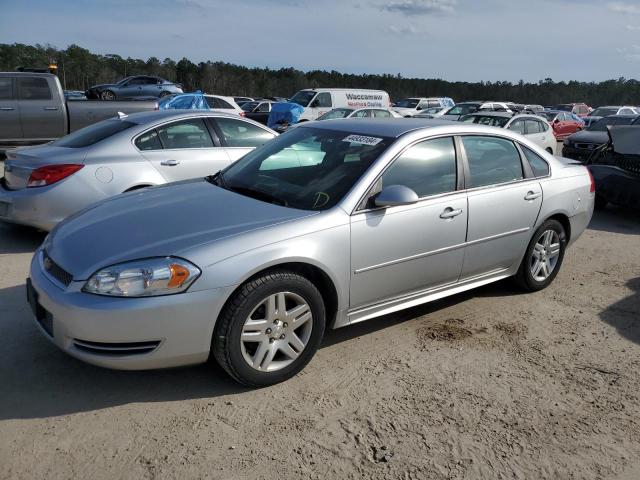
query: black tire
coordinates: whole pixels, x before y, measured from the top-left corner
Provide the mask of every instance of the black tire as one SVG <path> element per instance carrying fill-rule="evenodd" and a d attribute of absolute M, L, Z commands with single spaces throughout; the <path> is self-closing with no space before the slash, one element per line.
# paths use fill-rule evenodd
<path fill-rule="evenodd" d="M 325 307 L 321 294 L 311 281 L 295 273 L 283 269 L 266 273 L 242 285 L 228 301 L 218 319 L 214 330 L 211 349 L 218 364 L 237 382 L 252 387 L 262 387 L 279 383 L 296 375 L 307 365 L 319 347 L 324 334 L 325 324 Z M 312 315 L 311 334 L 304 348 L 293 362 L 281 369 L 271 372 L 259 371 L 248 364 L 242 352 L 241 334 L 246 320 L 251 314 L 266 298 L 280 292 L 291 292 L 302 297 L 309 307 Z"/>
<path fill-rule="evenodd" d="M 112 101 L 116 99 L 116 95 L 111 91 L 110 90 L 106 90 L 100 93 L 100 99 L 104 101 Z"/>
<path fill-rule="evenodd" d="M 526 292 L 534 292 L 542 290 L 552 283 L 561 268 L 567 244 L 567 239 L 565 230 L 561 223 L 552 219 L 544 222 L 535 232 L 528 246 L 517 273 L 514 278 L 517 285 Z M 542 280 L 536 279 L 531 271 L 531 262 L 533 261 L 534 249 L 542 235 L 549 230 L 555 231 L 558 235 L 560 247 L 558 258 L 556 263 L 551 273 L 546 279 Z"/>
<path fill-rule="evenodd" d="M 601 195 L 597 194 L 596 193 L 595 200 L 595 209 L 598 210 L 602 210 L 606 208 L 608 204 L 609 203 L 607 199 Z"/>

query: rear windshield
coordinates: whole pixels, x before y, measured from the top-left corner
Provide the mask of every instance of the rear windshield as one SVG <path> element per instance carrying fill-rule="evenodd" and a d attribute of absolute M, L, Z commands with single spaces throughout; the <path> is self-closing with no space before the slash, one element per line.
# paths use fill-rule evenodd
<path fill-rule="evenodd" d="M 93 145 L 117 133 L 132 127 L 137 124 L 132 122 L 124 121 L 117 119 L 109 119 L 86 127 L 74 132 L 51 143 L 51 144 L 59 147 L 80 148 Z"/>
<path fill-rule="evenodd" d="M 634 118 L 614 116 L 611 116 L 600 119 L 588 128 L 589 131 L 606 131 L 608 126 L 615 125 L 629 125 L 633 123 Z"/>
<path fill-rule="evenodd" d="M 599 107 L 601 108 L 597 108 L 590 113 L 589 116 L 598 116 L 602 117 L 612 115 L 616 115 L 618 112 L 618 108 L 611 108 Z"/>

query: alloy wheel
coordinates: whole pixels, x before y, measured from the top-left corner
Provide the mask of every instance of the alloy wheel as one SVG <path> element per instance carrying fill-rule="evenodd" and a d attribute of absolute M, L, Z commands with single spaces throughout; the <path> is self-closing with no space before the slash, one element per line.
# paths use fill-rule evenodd
<path fill-rule="evenodd" d="M 559 235 L 555 230 L 546 230 L 541 235 L 534 246 L 530 262 L 530 270 L 533 278 L 539 282 L 545 281 L 553 272 L 557 265 L 560 254 L 561 247 Z"/>
<path fill-rule="evenodd" d="M 271 372 L 283 369 L 296 360 L 308 344 L 313 328 L 313 318 L 310 306 L 301 296 L 291 292 L 278 292 L 262 300 L 253 310 L 244 323 L 240 339 L 242 356 L 248 365 L 257 371 Z"/>

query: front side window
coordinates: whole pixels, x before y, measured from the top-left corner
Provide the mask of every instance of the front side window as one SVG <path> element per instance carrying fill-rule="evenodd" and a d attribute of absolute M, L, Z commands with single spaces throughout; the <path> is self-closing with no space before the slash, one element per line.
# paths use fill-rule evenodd
<path fill-rule="evenodd" d="M 19 94 L 18 98 L 21 100 L 51 100 L 52 98 L 51 91 L 45 78 L 31 77 L 24 77 L 22 78 L 18 78 L 18 90 Z"/>
<path fill-rule="evenodd" d="M 135 123 L 116 119 L 108 119 L 83 128 L 76 131 L 51 143 L 53 146 L 72 148 L 80 148 L 93 145 L 115 134 L 128 129 L 136 125 Z"/>
<path fill-rule="evenodd" d="M 228 118 L 216 118 L 215 121 L 220 129 L 228 147 L 232 147 L 251 148 L 259 146 L 274 138 L 274 135 L 264 129 L 245 121 Z"/>
<path fill-rule="evenodd" d="M 389 111 L 383 110 L 373 110 L 373 114 L 374 118 L 389 118 L 391 117 L 391 113 Z"/>
<path fill-rule="evenodd" d="M 549 166 L 546 161 L 537 154 L 527 147 L 521 144 L 521 147 L 525 155 L 525 156 L 531 167 L 535 177 L 541 177 L 549 175 Z"/>
<path fill-rule="evenodd" d="M 315 97 L 316 93 L 315 91 L 303 90 L 298 92 L 289 100 L 291 103 L 295 103 L 301 106 L 306 108 L 314 97 Z"/>
<path fill-rule="evenodd" d="M 258 106 L 257 111 L 258 112 L 262 113 L 266 113 L 270 112 L 270 104 L 268 103 L 262 103 Z"/>
<path fill-rule="evenodd" d="M 316 107 L 321 108 L 328 108 L 332 107 L 331 93 L 327 92 L 323 92 L 318 94 L 314 102 Z"/>
<path fill-rule="evenodd" d="M 13 94 L 13 79 L 9 78 L 0 78 L 0 100 L 11 100 L 15 98 Z"/>
<path fill-rule="evenodd" d="M 213 148 L 214 144 L 203 120 L 198 118 L 178 121 L 162 126 L 157 129 L 161 142 L 165 149 Z"/>
<path fill-rule="evenodd" d="M 522 165 L 519 153 L 514 144 L 509 140 L 496 137 L 474 136 L 463 136 L 462 140 L 468 161 L 470 177 L 470 188 L 504 183 L 522 179 L 523 175 Z"/>
<path fill-rule="evenodd" d="M 364 110 L 359 110 L 354 113 L 351 117 L 352 118 L 367 118 L 371 116 L 371 112 L 370 110 L 362 109 Z"/>
<path fill-rule="evenodd" d="M 308 127 L 299 127 L 289 131 L 250 153 L 222 171 L 222 178 L 217 184 L 230 190 L 265 201 L 303 210 L 325 210 L 336 205 L 394 140 L 390 138 L 351 134 L 347 132 Z"/>
<path fill-rule="evenodd" d="M 382 175 L 382 187 L 393 185 L 403 185 L 412 189 L 419 197 L 423 197 L 455 191 L 457 178 L 456 171 L 456 153 L 452 137 L 445 137 L 421 142 L 409 148 L 397 158 L 388 170 Z"/>

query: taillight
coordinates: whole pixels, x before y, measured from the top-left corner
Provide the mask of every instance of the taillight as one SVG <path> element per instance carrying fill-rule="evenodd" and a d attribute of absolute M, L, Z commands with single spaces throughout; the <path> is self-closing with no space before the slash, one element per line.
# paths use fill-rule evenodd
<path fill-rule="evenodd" d="M 77 164 L 62 164 L 58 165 L 49 165 L 37 168 L 31 174 L 28 180 L 27 188 L 47 186 L 55 183 L 69 176 L 83 168 L 83 165 Z"/>
<path fill-rule="evenodd" d="M 245 111 L 241 111 L 239 114 L 239 116 L 244 117 L 246 117 L 246 113 Z"/>
<path fill-rule="evenodd" d="M 595 182 L 595 180 L 591 171 L 589 169 L 588 171 L 590 179 L 590 193 L 594 193 L 596 189 Z"/>

